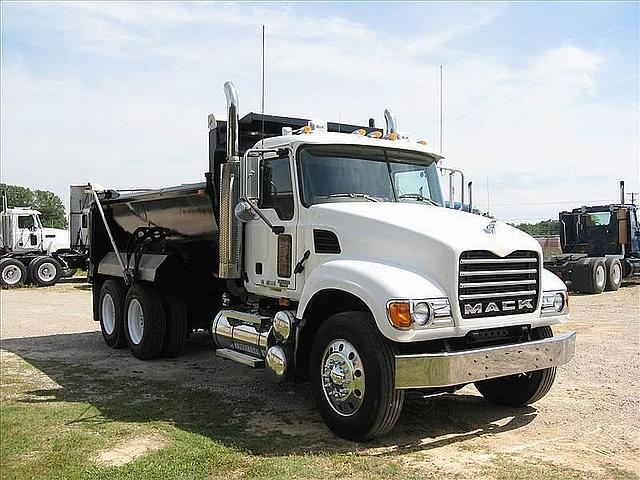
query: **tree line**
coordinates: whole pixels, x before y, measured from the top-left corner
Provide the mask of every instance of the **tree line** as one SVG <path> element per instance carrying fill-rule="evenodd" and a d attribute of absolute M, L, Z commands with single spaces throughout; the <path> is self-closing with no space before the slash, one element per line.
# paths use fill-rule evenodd
<path fill-rule="evenodd" d="M 536 236 L 541 236 L 560 235 L 560 225 L 558 220 L 549 219 L 535 223 L 524 223 L 513 225 L 517 228 L 531 235 Z"/>
<path fill-rule="evenodd" d="M 39 189 L 34 190 L 22 186 L 0 183 L 0 191 L 5 192 L 7 196 L 7 202 L 9 207 L 30 207 L 41 212 L 41 218 L 42 222 L 45 227 L 66 229 L 68 225 L 65 209 L 60 197 L 53 192 Z"/>

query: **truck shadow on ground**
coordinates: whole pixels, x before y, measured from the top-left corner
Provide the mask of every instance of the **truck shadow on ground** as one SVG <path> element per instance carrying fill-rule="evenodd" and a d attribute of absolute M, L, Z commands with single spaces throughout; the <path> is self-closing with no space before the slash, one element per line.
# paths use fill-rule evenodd
<path fill-rule="evenodd" d="M 511 409 L 491 404 L 472 392 L 440 395 L 427 397 L 418 392 L 408 392 L 403 412 L 395 429 L 386 437 L 368 443 L 358 444 L 337 438 L 323 424 L 316 410 L 308 384 L 293 385 L 273 384 L 266 371 L 255 370 L 215 357 L 207 334 L 192 335 L 187 353 L 179 358 L 143 362 L 132 357 L 127 350 L 112 350 L 104 345 L 99 332 L 10 339 L 2 340 L 2 348 L 19 356 L 56 383 L 56 387 L 34 385 L 16 399 L 22 403 L 80 402 L 88 404 L 82 415 L 67 420 L 66 425 L 85 424 L 97 425 L 112 421 L 137 423 L 168 422 L 180 429 L 200 434 L 222 444 L 243 449 L 257 455 L 286 455 L 308 452 L 331 452 L 336 453 L 361 452 L 390 455 L 431 449 L 520 428 L 531 422 L 537 415 L 535 408 Z"/>

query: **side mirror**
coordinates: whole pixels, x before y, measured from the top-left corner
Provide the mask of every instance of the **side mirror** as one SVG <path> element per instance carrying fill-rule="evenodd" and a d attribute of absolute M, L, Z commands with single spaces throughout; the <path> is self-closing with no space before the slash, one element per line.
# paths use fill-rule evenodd
<path fill-rule="evenodd" d="M 254 210 L 248 202 L 244 200 L 239 201 L 234 208 L 234 214 L 238 220 L 244 223 L 257 219 L 258 217 Z"/>
<path fill-rule="evenodd" d="M 243 164 L 244 172 L 243 178 L 245 182 L 243 196 L 250 199 L 258 199 L 260 196 L 260 173 L 262 157 L 261 155 L 245 155 Z"/>
<path fill-rule="evenodd" d="M 31 232 L 35 232 L 37 231 L 37 227 L 35 225 L 31 225 L 33 226 L 29 227 L 29 229 Z"/>

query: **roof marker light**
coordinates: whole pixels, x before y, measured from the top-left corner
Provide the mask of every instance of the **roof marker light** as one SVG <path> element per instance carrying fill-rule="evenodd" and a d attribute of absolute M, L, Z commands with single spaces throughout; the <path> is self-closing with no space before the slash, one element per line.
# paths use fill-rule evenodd
<path fill-rule="evenodd" d="M 366 135 L 366 130 L 364 129 L 357 129 L 353 131 L 350 133 L 357 135 L 362 136 Z"/>
<path fill-rule="evenodd" d="M 368 134 L 367 137 L 374 138 L 378 138 L 378 139 L 382 137 L 382 132 L 377 130 Z"/>
<path fill-rule="evenodd" d="M 428 143 L 426 140 L 421 140 L 417 142 L 418 144 L 425 145 L 425 146 L 429 144 Z"/>
<path fill-rule="evenodd" d="M 391 132 L 393 133 L 389 134 L 389 140 L 390 140 L 394 141 L 398 139 L 398 134 L 395 132 Z"/>

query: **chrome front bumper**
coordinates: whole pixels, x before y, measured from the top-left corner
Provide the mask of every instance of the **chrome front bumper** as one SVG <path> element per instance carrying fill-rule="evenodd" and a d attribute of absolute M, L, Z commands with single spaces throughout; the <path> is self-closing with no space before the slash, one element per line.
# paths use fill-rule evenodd
<path fill-rule="evenodd" d="M 400 389 L 453 386 L 467 383 L 562 365 L 568 363 L 575 354 L 575 331 L 559 336 L 525 343 L 505 345 L 464 351 L 427 354 L 395 355 L 395 388 Z"/>

